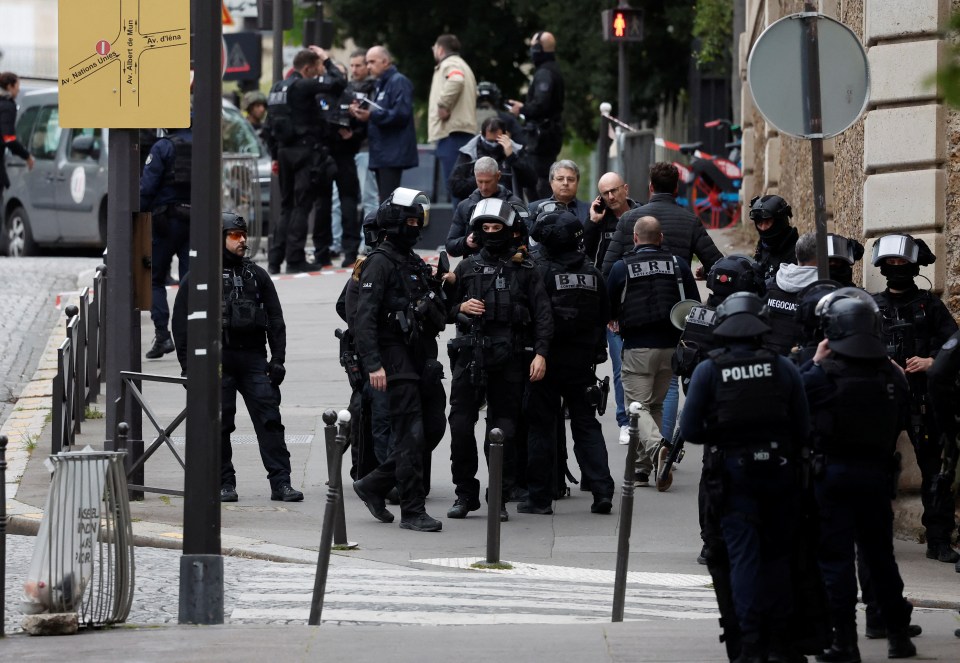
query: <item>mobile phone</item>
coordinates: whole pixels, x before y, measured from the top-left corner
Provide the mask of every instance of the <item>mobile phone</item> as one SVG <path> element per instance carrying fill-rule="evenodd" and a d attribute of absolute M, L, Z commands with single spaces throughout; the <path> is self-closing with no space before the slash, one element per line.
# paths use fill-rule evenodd
<path fill-rule="evenodd" d="M 607 210 L 607 205 L 601 196 L 598 196 L 595 200 L 593 206 L 594 211 L 598 213 L 603 213 Z"/>

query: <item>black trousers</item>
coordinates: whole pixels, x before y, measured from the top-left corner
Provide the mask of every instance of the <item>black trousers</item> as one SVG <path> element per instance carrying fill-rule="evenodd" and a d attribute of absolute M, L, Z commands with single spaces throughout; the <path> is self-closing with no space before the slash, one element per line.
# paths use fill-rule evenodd
<path fill-rule="evenodd" d="M 585 389 L 594 382 L 592 373 L 587 368 L 578 375 L 551 375 L 548 368 L 547 376 L 541 381 L 529 383 L 526 409 L 529 425 L 526 476 L 529 500 L 538 506 L 548 506 L 554 498 L 553 486 L 557 462 L 557 414 L 561 408 L 561 399 L 567 404 L 575 454 L 584 480 L 595 497 L 612 497 L 614 493 L 614 482 L 610 474 L 607 451 L 600 424 L 596 417 L 596 410 L 585 401 Z"/>
<path fill-rule="evenodd" d="M 927 545 L 931 546 L 950 543 L 951 537 L 956 526 L 953 500 L 936 500 L 933 490 L 933 484 L 941 469 L 941 457 L 943 450 L 939 426 L 931 414 L 924 418 L 927 429 L 927 439 L 918 442 L 914 441 L 913 446 L 918 466 L 921 473 L 921 501 L 923 508 L 921 521 L 926 531 Z"/>
<path fill-rule="evenodd" d="M 309 217 L 319 193 L 318 175 L 322 158 L 320 147 L 306 142 L 280 148 L 278 157 L 279 165 L 279 179 L 281 194 L 281 210 L 280 221 L 271 231 L 268 259 L 269 266 L 279 267 L 285 260 L 289 266 L 299 266 L 306 262 L 305 251 Z"/>
<path fill-rule="evenodd" d="M 152 282 L 151 318 L 154 325 L 157 338 L 162 340 L 170 336 L 168 328 L 170 315 L 166 291 L 167 277 L 172 265 L 172 257 L 177 256 L 179 263 L 179 278 L 182 280 L 189 270 L 189 241 L 190 221 L 189 208 L 170 204 L 164 212 L 154 213 L 152 220 L 152 254 L 151 258 Z"/>
<path fill-rule="evenodd" d="M 401 183 L 403 169 L 397 168 L 381 167 L 374 170 L 377 182 L 380 203 L 385 201 Z"/>
<path fill-rule="evenodd" d="M 312 238 L 316 252 L 317 264 L 326 264 L 329 260 L 329 249 L 333 241 L 332 230 L 332 185 L 334 180 L 337 186 L 341 212 L 341 221 L 343 233 L 342 244 L 343 256 L 348 259 L 356 258 L 360 243 L 360 222 L 358 218 L 358 210 L 360 191 L 360 184 L 353 154 L 334 154 L 333 158 L 337 166 L 337 174 L 333 181 L 324 181 L 319 188 L 319 195 L 315 211 L 314 226 Z"/>
<path fill-rule="evenodd" d="M 254 351 L 225 348 L 222 352 L 221 401 L 221 485 L 236 486 L 236 474 L 232 461 L 231 433 L 235 430 L 236 398 L 238 391 L 243 398 L 256 433 L 261 457 L 272 489 L 276 490 L 282 483 L 290 483 L 290 455 L 286 446 L 279 408 L 281 397 L 279 389 L 271 385 L 267 376 L 267 362 L 266 357 Z"/>
<path fill-rule="evenodd" d="M 515 458 L 513 444 L 516 433 L 516 424 L 522 404 L 524 384 L 523 374 L 513 365 L 508 370 L 490 371 L 487 376 L 487 384 L 480 393 L 472 383 L 469 369 L 470 353 L 465 351 L 460 353 L 454 367 L 450 398 L 451 468 L 457 498 L 472 502 L 479 501 L 480 484 L 476 477 L 478 469 L 478 449 L 474 431 L 479 415 L 481 393 L 485 394 L 487 405 L 486 432 L 484 442 L 484 454 L 489 457 L 489 430 L 500 427 L 504 435 L 504 459 L 502 491 L 505 504 L 514 484 Z"/>

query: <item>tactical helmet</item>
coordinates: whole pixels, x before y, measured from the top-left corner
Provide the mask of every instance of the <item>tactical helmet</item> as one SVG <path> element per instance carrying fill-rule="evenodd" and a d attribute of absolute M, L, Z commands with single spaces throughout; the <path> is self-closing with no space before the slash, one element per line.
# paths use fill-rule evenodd
<path fill-rule="evenodd" d="M 248 232 L 248 225 L 243 217 L 231 212 L 222 212 L 222 230 L 224 235 L 231 231 L 237 231 Z"/>
<path fill-rule="evenodd" d="M 365 244 L 372 249 L 375 249 L 383 239 L 383 231 L 379 226 L 377 222 L 377 212 L 373 211 L 366 215 L 363 220 L 362 230 Z"/>
<path fill-rule="evenodd" d="M 852 265 L 863 257 L 864 252 L 864 248 L 862 244 L 856 240 L 831 233 L 827 234 L 827 253 L 828 259 L 835 259 L 842 260 Z"/>
<path fill-rule="evenodd" d="M 937 260 L 935 256 L 923 240 L 914 238 L 908 234 L 894 234 L 881 237 L 874 243 L 873 250 L 872 265 L 877 266 L 887 258 L 902 258 L 912 264 L 925 265 L 933 264 Z"/>
<path fill-rule="evenodd" d="M 540 242 L 540 231 L 543 225 L 551 224 L 564 212 L 568 212 L 569 208 L 562 202 L 551 200 L 545 200 L 537 209 L 537 214 L 530 229 L 530 235 L 535 241 Z"/>
<path fill-rule="evenodd" d="M 767 306 L 759 296 L 751 292 L 735 292 L 728 297 L 718 307 L 716 311 L 716 326 L 713 333 L 717 336 L 728 338 L 753 338 L 758 337 L 770 331 L 771 327 L 767 324 L 768 316 Z"/>
<path fill-rule="evenodd" d="M 736 292 L 749 292 L 759 295 L 764 295 L 765 287 L 754 262 L 746 256 L 738 254 L 732 254 L 719 259 L 711 268 L 707 277 L 707 288 L 716 296 L 725 298 Z"/>
<path fill-rule="evenodd" d="M 756 224 L 762 221 L 773 219 L 772 227 L 762 231 L 758 230 L 761 238 L 768 240 L 777 238 L 789 229 L 789 220 L 792 216 L 792 208 L 783 198 L 777 195 L 755 196 L 751 201 L 750 218 Z"/>
<path fill-rule="evenodd" d="M 266 108 L 267 102 L 267 98 L 261 91 L 251 91 L 244 94 L 241 100 L 241 110 L 246 112 L 249 108 L 251 106 L 258 103 L 263 104 Z"/>
<path fill-rule="evenodd" d="M 563 212 L 547 217 L 542 224 L 537 225 L 539 240 L 549 251 L 568 251 L 575 250 L 579 247 L 583 234 L 583 226 L 579 219 L 573 214 L 569 212 Z"/>
<path fill-rule="evenodd" d="M 840 354 L 855 358 L 878 359 L 886 357 L 886 347 L 881 338 L 881 325 L 880 314 L 875 302 L 871 299 L 869 303 L 863 297 L 842 295 L 841 292 L 852 288 L 844 288 L 825 298 L 820 312 L 821 322 L 825 337 L 829 340 L 829 347 Z"/>
<path fill-rule="evenodd" d="M 376 219 L 378 226 L 389 234 L 393 231 L 406 225 L 407 219 L 415 217 L 418 221 L 418 226 L 422 228 L 427 225 L 430 206 L 429 197 L 423 192 L 414 189 L 399 187 L 392 192 L 378 208 Z"/>
<path fill-rule="evenodd" d="M 494 253 L 499 253 L 514 244 L 514 235 L 515 227 L 520 225 L 518 212 L 516 208 L 506 201 L 498 198 L 487 198 L 478 202 L 473 211 L 470 221 L 470 226 L 481 245 L 486 247 Z M 484 223 L 497 223 L 503 225 L 499 231 L 491 233 L 482 232 Z"/>
<path fill-rule="evenodd" d="M 821 321 L 817 307 L 822 299 L 841 288 L 841 284 L 832 280 L 817 280 L 804 287 L 797 295 L 797 306 L 796 315 L 801 327 L 801 337 L 805 344 L 822 339 Z"/>
<path fill-rule="evenodd" d="M 496 84 L 488 81 L 482 81 L 477 84 L 477 106 L 484 102 L 488 102 L 495 108 L 499 109 L 502 96 L 500 89 Z"/>

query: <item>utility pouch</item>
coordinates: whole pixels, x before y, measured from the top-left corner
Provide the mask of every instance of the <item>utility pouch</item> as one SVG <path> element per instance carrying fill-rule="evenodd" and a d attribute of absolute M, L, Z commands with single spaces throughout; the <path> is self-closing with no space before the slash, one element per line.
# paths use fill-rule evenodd
<path fill-rule="evenodd" d="M 246 332 L 263 331 L 267 329 L 267 319 L 266 312 L 253 301 L 245 299 L 238 299 L 228 302 L 226 316 L 227 326 L 231 331 L 240 332 Z"/>
<path fill-rule="evenodd" d="M 674 374 L 685 377 L 689 377 L 700 361 L 700 349 L 697 343 L 690 341 L 685 341 L 681 340 L 677 347 L 671 360 L 671 364 Z"/>

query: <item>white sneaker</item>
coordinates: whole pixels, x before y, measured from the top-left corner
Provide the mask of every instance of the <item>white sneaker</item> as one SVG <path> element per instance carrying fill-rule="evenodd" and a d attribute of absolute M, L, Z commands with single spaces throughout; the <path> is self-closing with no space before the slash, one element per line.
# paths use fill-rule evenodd
<path fill-rule="evenodd" d="M 629 425 L 620 426 L 619 445 L 629 445 Z"/>

